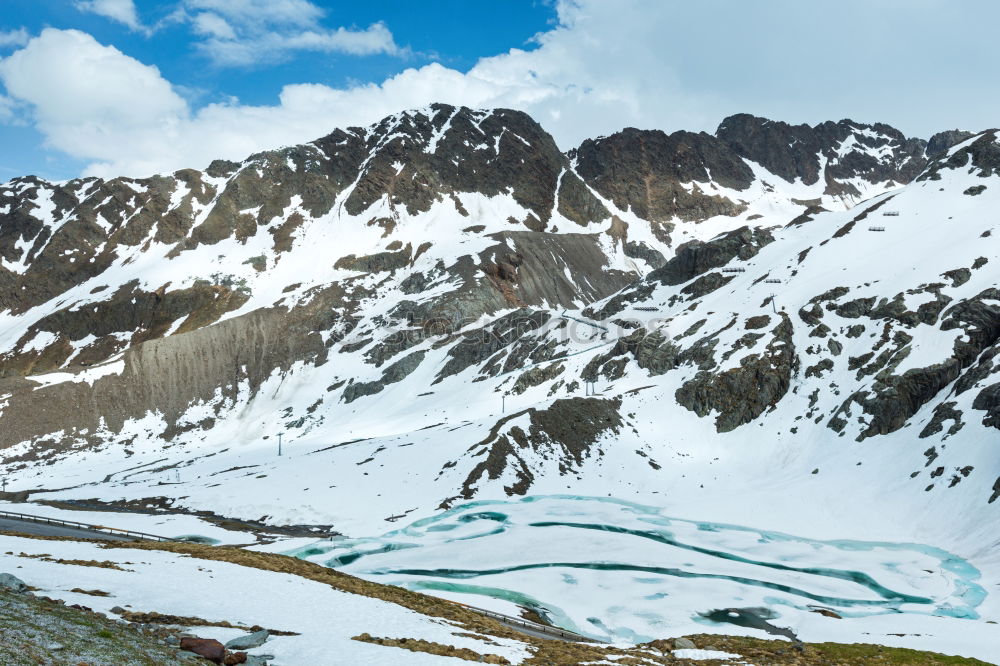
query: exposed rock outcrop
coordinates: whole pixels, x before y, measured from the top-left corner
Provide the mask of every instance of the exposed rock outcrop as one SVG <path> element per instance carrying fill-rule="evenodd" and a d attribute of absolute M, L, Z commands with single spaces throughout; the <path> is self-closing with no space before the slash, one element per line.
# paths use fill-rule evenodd
<path fill-rule="evenodd" d="M 703 370 L 676 391 L 675 396 L 678 403 L 703 417 L 717 411 L 716 426 L 719 432 L 728 432 L 757 418 L 767 409 L 775 406 L 788 390 L 796 362 L 796 353 L 792 338 L 792 325 L 790 319 L 782 313 L 782 320 L 771 332 L 772 339 L 763 354 L 747 356 L 740 361 L 740 367 L 731 369 L 718 374 Z"/>

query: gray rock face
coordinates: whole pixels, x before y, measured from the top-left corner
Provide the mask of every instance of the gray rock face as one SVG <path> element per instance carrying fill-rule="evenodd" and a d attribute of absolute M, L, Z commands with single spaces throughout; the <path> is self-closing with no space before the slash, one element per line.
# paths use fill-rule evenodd
<path fill-rule="evenodd" d="M 942 156 L 951 147 L 973 136 L 972 132 L 955 129 L 937 133 L 932 136 L 928 141 L 926 149 L 927 156 L 931 159 L 936 159 Z"/>
<path fill-rule="evenodd" d="M 921 174 L 917 180 L 937 180 L 941 179 L 940 170 L 945 169 L 951 169 L 972 168 L 977 175 L 984 178 L 1000 173 L 1000 148 L 996 141 L 998 130 L 991 130 L 981 134 L 976 140 L 949 156 L 943 153 L 939 155 L 937 160 L 929 166 L 925 172 Z"/>
<path fill-rule="evenodd" d="M 862 433 L 861 438 L 893 432 L 901 428 L 920 407 L 928 402 L 944 388 L 959 376 L 960 366 L 955 360 L 924 368 L 910 370 L 900 376 L 890 375 L 875 384 L 875 394 L 871 397 L 855 399 L 862 403 L 864 411 L 872 416 L 868 428 Z"/>
<path fill-rule="evenodd" d="M 863 125 L 846 119 L 837 123 L 825 122 L 814 126 L 789 124 L 744 114 L 738 114 L 724 119 L 715 134 L 739 155 L 762 165 L 770 171 L 791 182 L 800 179 L 808 185 L 825 178 L 829 194 L 861 194 L 852 186 L 841 181 L 858 177 L 873 183 L 891 180 L 900 183 L 908 183 L 918 175 L 927 163 L 924 152 L 927 143 L 918 139 L 909 139 L 896 129 L 883 124 Z M 887 160 L 875 158 L 863 148 L 875 149 L 888 148 L 892 155 Z M 860 148 L 839 156 L 837 151 L 849 138 Z M 827 163 L 824 172 L 820 170 L 820 160 L 825 157 Z"/>
<path fill-rule="evenodd" d="M 773 408 L 789 389 L 792 375 L 796 362 L 795 348 L 792 339 L 792 326 L 788 317 L 782 313 L 782 320 L 771 332 L 772 339 L 763 354 L 749 356 L 742 360 L 739 367 L 718 374 L 703 369 L 691 380 L 682 385 L 674 394 L 678 403 L 703 417 L 717 411 L 716 426 L 719 432 L 728 432 L 757 418 L 768 408 Z"/>
<path fill-rule="evenodd" d="M 525 310 L 516 311 L 498 319 L 489 326 L 466 332 L 458 340 L 456 344 L 449 349 L 447 361 L 436 377 L 437 382 L 488 360 L 498 352 L 517 342 L 526 334 L 538 329 L 548 322 L 551 317 L 550 313 Z M 505 367 L 504 371 L 514 369 Z"/>
<path fill-rule="evenodd" d="M 559 178 L 569 163 L 551 137 L 526 113 L 500 108 L 486 113 L 435 103 L 427 113 L 398 114 L 384 119 L 369 133 L 353 130 L 335 133 L 316 143 L 353 163 L 355 156 L 375 155 L 366 164 L 354 190 L 344 204 L 349 213 L 360 214 L 385 193 L 390 192 L 390 206 L 404 206 L 411 213 L 428 210 L 433 200 L 459 192 L 479 192 L 492 197 L 510 189 L 515 200 L 532 213 L 528 219 L 518 221 L 533 229 L 542 230 L 547 225 L 558 194 L 560 201 L 559 212 L 576 223 L 584 224 L 607 217 L 607 211 L 571 172 Z"/>
<path fill-rule="evenodd" d="M 382 391 L 387 384 L 397 383 L 403 380 L 417 368 L 423 360 L 426 352 L 422 350 L 408 355 L 386 368 L 381 379 L 376 381 L 350 384 L 344 391 L 343 396 L 346 403 L 352 402 L 360 397 L 374 395 Z"/>
<path fill-rule="evenodd" d="M 675 342 L 667 339 L 663 334 L 656 332 L 649 334 L 643 327 L 627 336 L 620 338 L 608 352 L 594 357 L 582 371 L 581 377 L 587 381 L 597 381 L 600 377 L 617 378 L 622 368 L 621 357 L 630 356 L 634 358 L 639 367 L 644 369 L 652 376 L 662 375 L 676 367 L 680 357 L 680 349 Z"/>
<path fill-rule="evenodd" d="M 243 636 L 235 638 L 225 644 L 225 648 L 229 650 L 247 650 L 259 647 L 265 643 L 270 638 L 270 634 L 266 629 Z"/>
<path fill-rule="evenodd" d="M 800 178 L 805 184 L 826 183 L 826 194 L 860 196 L 858 189 L 847 181 L 859 178 L 873 184 L 891 181 L 903 184 L 912 181 L 927 164 L 925 141 L 905 137 L 901 132 L 885 124 L 865 125 L 848 120 L 821 123 L 815 126 L 794 126 L 741 113 L 724 119 L 714 135 L 681 131 L 668 135 L 661 131 L 629 128 L 606 137 L 585 141 L 568 155 L 576 161 L 577 171 L 586 183 L 622 210 L 631 210 L 645 219 L 666 224 L 673 217 L 695 222 L 717 215 L 738 216 L 745 208 L 743 201 L 726 198 L 698 186 L 713 181 L 724 187 L 738 191 L 748 189 L 754 175 L 746 160 L 756 162 L 790 183 Z M 935 151 L 958 135 L 935 135 Z M 694 183 L 694 190 L 681 185 Z"/>
<path fill-rule="evenodd" d="M 268 666 L 269 660 L 274 658 L 270 655 L 248 655 L 247 657 L 246 666 Z"/>
<path fill-rule="evenodd" d="M 956 402 L 950 401 L 935 406 L 934 415 L 919 435 L 922 439 L 940 433 L 944 428 L 943 424 L 947 421 L 953 421 L 947 432 L 947 435 L 953 435 L 959 431 L 965 425 L 962 419 L 962 411 L 955 408 Z"/>
<path fill-rule="evenodd" d="M 234 380 L 245 381 L 255 391 L 276 368 L 286 370 L 297 361 L 322 362 L 328 352 L 318 331 L 330 329 L 337 315 L 314 305 L 290 310 L 283 308 L 266 309 L 177 336 L 151 340 L 125 352 L 123 373 L 103 377 L 90 384 L 83 382 L 65 382 L 35 390 L 36 384 L 19 378 L 0 379 L 0 392 L 11 394 L 10 408 L 2 415 L 2 444 L 8 444 L 60 429 L 69 433 L 97 429 L 101 418 L 113 430 L 119 430 L 128 418 L 140 418 L 151 409 L 159 409 L 170 423 L 174 422 L 194 399 L 209 401 L 220 389 L 224 395 L 234 395 L 237 390 Z M 47 445 L 40 443 L 33 452 L 35 456 L 62 450 L 62 440 L 56 440 Z M 333 305 L 332 293 L 316 297 Z"/>
<path fill-rule="evenodd" d="M 979 206 L 995 197 L 1000 151 L 991 132 L 948 156 L 944 148 L 966 137 L 938 134 L 927 146 L 886 126 L 842 122 L 794 126 L 749 116 L 728 117 L 716 134 L 627 129 L 563 154 L 540 126 L 522 112 L 436 106 L 394 115 L 370 127 L 338 130 L 312 143 L 150 179 L 83 179 L 57 184 L 26 177 L 0 187 L 0 315 L 35 317 L 0 349 L 0 448 L 31 444 L 3 461 L 12 467 L 61 462 L 81 450 L 127 451 L 134 437 L 187 446 L 264 393 L 265 386 L 294 384 L 294 401 L 276 389 L 275 425 L 305 430 L 376 405 L 388 387 L 415 402 L 466 381 L 486 397 L 539 396 L 538 407 L 500 418 L 492 432 L 462 441 L 448 494 L 464 499 L 501 477 L 508 494 L 527 493 L 541 468 L 568 473 L 602 451 L 604 437 L 642 435 L 618 408 L 636 391 L 654 388 L 726 433 L 752 423 L 788 397 L 810 423 L 864 439 L 894 432 L 920 419 L 921 437 L 944 437 L 982 425 L 1000 428 L 994 375 L 1000 350 L 1000 294 L 988 279 L 993 240 L 978 240 L 983 256 L 960 267 L 937 265 L 929 276 L 906 263 L 888 262 L 917 281 L 886 291 L 889 280 L 816 270 L 842 259 L 816 256 L 844 247 L 905 197 L 893 192 L 842 216 L 822 210 L 830 197 L 791 202 L 806 211 L 791 221 L 744 214 L 752 199 L 781 190 L 757 178 L 751 160 L 783 179 L 820 185 L 809 195 L 856 196 L 853 183 L 908 183 L 931 158 L 927 179 L 951 168 L 985 180 L 958 198 L 964 206 Z M 239 277 L 212 268 L 157 285 L 138 278 L 101 285 L 102 276 L 149 259 L 150 248 L 161 248 L 163 264 L 199 257 L 224 267 L 228 252 L 239 252 Z M 928 328 L 957 334 L 954 350 L 910 368 Z M 287 274 L 311 228 L 324 242 L 284 285 L 254 279 Z M 619 395 L 580 398 L 582 382 L 633 380 Z M 568 329 L 586 317 L 586 349 L 567 340 Z M 68 373 L 51 382 L 38 374 L 57 370 Z M 148 431 L 128 430 L 149 415 Z"/>
<path fill-rule="evenodd" d="M 774 241 L 773 236 L 765 230 L 742 227 L 706 242 L 693 241 L 677 247 L 675 255 L 662 267 L 652 272 L 646 277 L 650 280 L 656 280 L 665 285 L 677 285 L 682 284 L 712 269 L 722 267 L 734 259 L 748 259 L 756 255 L 760 248 Z"/>
<path fill-rule="evenodd" d="M 562 364 L 551 364 L 540 367 L 533 367 L 521 374 L 511 389 L 511 393 L 516 395 L 524 393 L 528 388 L 541 385 L 554 379 L 560 375 L 565 369 Z"/>
<path fill-rule="evenodd" d="M 983 420 L 984 425 L 992 426 L 1000 430 L 1000 383 L 995 383 L 985 388 L 978 394 L 973 402 L 973 407 L 976 409 L 985 410 L 987 413 Z"/>
<path fill-rule="evenodd" d="M 655 221 L 668 221 L 675 216 L 685 220 L 701 220 L 716 215 L 736 215 L 744 210 L 743 204 L 697 189 L 690 193 L 681 183 L 701 183 L 706 185 L 713 180 L 726 187 L 739 190 L 746 189 L 753 180 L 753 173 L 747 164 L 724 143 L 705 133 L 696 134 L 682 131 L 669 135 L 657 130 L 645 131 L 629 128 L 608 137 L 586 141 L 570 155 L 577 160 L 577 171 L 584 181 L 622 210 L 631 210 L 643 218 Z"/>
<path fill-rule="evenodd" d="M 661 252 L 641 242 L 629 241 L 625 244 L 624 249 L 626 256 L 633 258 L 641 259 L 654 268 L 659 268 L 663 266 L 667 260 Z"/>
<path fill-rule="evenodd" d="M 23 581 L 9 573 L 0 573 L 0 587 L 15 592 L 28 592 L 28 586 Z"/>
<path fill-rule="evenodd" d="M 469 473 L 458 496 L 446 500 L 442 506 L 448 506 L 457 499 L 468 499 L 473 496 L 478 483 L 485 479 L 496 480 L 507 471 L 515 480 L 504 488 L 507 495 L 524 495 L 531 486 L 534 476 L 527 458 L 528 450 L 538 454 L 551 453 L 564 474 L 581 465 L 601 437 L 617 433 L 623 424 L 618 410 L 622 399 L 572 398 L 557 400 L 546 409 L 531 409 L 516 413 L 502 419 L 494 426 L 488 436 L 470 449 L 468 455 L 481 460 Z M 527 432 L 517 425 L 503 432 L 508 423 L 526 414 L 530 421 Z"/>

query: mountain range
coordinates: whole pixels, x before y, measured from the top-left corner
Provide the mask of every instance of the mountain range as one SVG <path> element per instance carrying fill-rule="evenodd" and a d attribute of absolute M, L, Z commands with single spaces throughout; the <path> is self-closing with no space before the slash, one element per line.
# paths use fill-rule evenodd
<path fill-rule="evenodd" d="M 372 553 L 410 552 L 435 529 L 446 533 L 487 519 L 504 525 L 514 546 L 493 573 L 538 543 L 513 527 L 522 513 L 538 528 L 567 515 L 616 521 L 606 532 L 637 534 L 631 515 L 684 516 L 727 549 L 745 524 L 763 530 L 760 543 L 809 537 L 812 550 L 868 551 L 892 544 L 934 544 L 989 571 L 1000 568 L 994 523 L 1000 506 L 1000 244 L 1000 144 L 996 129 L 910 138 L 890 126 L 849 121 L 797 126 L 748 115 L 726 117 L 714 134 L 625 129 L 564 152 L 537 122 L 520 111 L 432 105 L 293 146 L 150 178 L 13 179 L 0 187 L 0 469 L 7 486 L 0 499 L 143 513 L 188 513 L 300 533 L 385 538 L 320 563 L 344 567 Z M 934 596 L 938 617 L 994 617 L 997 606 L 969 568 L 946 556 L 943 570 L 961 578 L 951 595 Z M 614 607 L 562 622 L 592 636 L 621 639 L 630 635 L 606 626 Z M 329 547 L 308 547 L 298 557 L 326 557 Z M 749 562 L 752 545 L 722 560 Z M 378 577 L 386 568 L 354 572 Z"/>
<path fill-rule="evenodd" d="M 1000 424 L 1000 386 L 995 379 L 1000 323 L 994 181 L 1000 162 L 996 133 L 943 132 L 924 142 L 887 126 L 847 122 L 795 126 L 742 114 L 723 120 L 715 134 L 627 129 L 562 152 L 543 128 L 522 112 L 437 106 L 393 115 L 368 128 L 347 128 L 306 144 L 146 179 L 11 180 L 0 188 L 0 423 L 5 472 L 18 491 L 60 490 L 59 497 L 150 500 L 238 517 L 325 524 L 341 529 L 449 506 L 457 500 L 597 484 L 619 496 L 628 486 L 667 487 L 685 468 L 684 456 L 752 454 L 758 464 L 837 468 L 837 483 L 874 474 L 919 505 L 939 502 L 980 510 L 1000 497 L 1000 464 L 988 445 Z M 300 482 L 311 489 L 307 508 L 282 507 L 284 494 Z M 358 497 L 365 490 L 385 490 L 354 512 L 341 494 Z M 888 448 L 895 454 L 876 470 L 852 468 Z M 271 453 L 279 431 L 289 453 L 279 466 Z M 173 473 L 183 485 L 162 486 Z"/>

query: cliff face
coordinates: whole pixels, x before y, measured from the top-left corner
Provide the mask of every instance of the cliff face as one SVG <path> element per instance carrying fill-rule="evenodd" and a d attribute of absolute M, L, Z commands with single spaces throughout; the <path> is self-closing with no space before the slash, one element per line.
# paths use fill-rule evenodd
<path fill-rule="evenodd" d="M 21 490 L 62 488 L 58 496 L 142 500 L 165 495 L 178 506 L 273 520 L 376 521 L 477 497 L 592 484 L 632 495 L 687 478 L 670 460 L 710 442 L 722 451 L 760 450 L 760 465 L 790 465 L 774 449 L 796 449 L 794 469 L 826 465 L 831 447 L 881 447 L 895 452 L 895 462 L 851 468 L 836 481 L 890 479 L 920 500 L 950 492 L 942 506 L 980 506 L 995 501 L 1000 467 L 980 443 L 996 432 L 1000 313 L 994 266 L 1000 259 L 993 216 L 1000 163 L 996 134 L 941 133 L 925 143 L 886 126 L 844 122 L 799 127 L 744 115 L 725 119 L 716 135 L 627 129 L 562 154 L 542 128 L 522 112 L 436 106 L 392 116 L 371 127 L 343 129 L 310 143 L 150 179 L 78 180 L 58 184 L 24 177 L 0 186 L 0 445 L 5 470 Z M 280 497 L 300 481 L 325 494 L 305 516 L 290 516 Z M 279 431 L 301 453 L 277 466 L 265 455 Z M 190 470 L 177 487 L 161 487 L 165 469 Z M 369 505 L 329 513 L 364 491 Z"/>
<path fill-rule="evenodd" d="M 725 119 L 717 130 L 717 137 L 741 156 L 761 165 L 771 172 L 789 181 L 800 179 L 804 184 L 826 183 L 829 194 L 849 193 L 857 195 L 861 194 L 852 179 L 875 185 L 889 181 L 903 185 L 914 179 L 928 163 L 928 142 L 920 139 L 907 138 L 900 131 L 885 124 L 865 125 L 848 120 L 821 123 L 815 126 L 801 125 L 794 126 L 740 113 Z M 949 147 L 949 138 L 939 134 L 933 148 Z M 951 142 L 957 142 L 958 137 L 950 137 Z"/>

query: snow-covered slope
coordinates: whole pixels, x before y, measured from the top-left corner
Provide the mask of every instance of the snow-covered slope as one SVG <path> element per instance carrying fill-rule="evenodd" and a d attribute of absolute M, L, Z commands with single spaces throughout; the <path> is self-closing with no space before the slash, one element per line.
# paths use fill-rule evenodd
<path fill-rule="evenodd" d="M 725 120 L 716 135 L 627 130 L 562 153 L 535 122 L 520 112 L 459 109 L 440 105 L 233 163 L 142 180 L 10 181 L 0 194 L 0 442 L 9 490 L 32 496 L 201 511 L 268 522 L 329 525 L 351 536 L 373 535 L 471 500 L 554 494 L 619 498 L 662 508 L 673 516 L 790 532 L 803 537 L 919 542 L 953 550 L 981 567 L 999 567 L 991 523 L 1000 507 L 1000 394 L 995 357 L 1000 350 L 999 230 L 1000 152 L 996 133 L 939 135 L 926 144 L 883 126 L 843 122 L 794 127 L 744 115 Z M 1000 612 L 989 596 L 975 611 L 985 619 Z"/>
<path fill-rule="evenodd" d="M 54 542 L 0 535 L 5 554 L 0 556 L 0 567 L 12 571 L 39 590 L 39 594 L 87 607 L 110 617 L 132 613 L 141 624 L 143 614 L 161 615 L 149 621 L 182 627 L 195 634 L 225 642 L 246 635 L 246 631 L 235 627 L 264 627 L 286 635 L 275 635 L 250 654 L 273 655 L 266 660 L 273 664 L 346 663 L 384 664 L 397 663 L 459 666 L 469 660 L 414 651 L 408 652 L 354 639 L 366 633 L 424 641 L 482 653 L 502 655 L 508 663 L 518 664 L 530 654 L 526 645 L 513 640 L 470 633 L 469 629 L 445 618 L 428 616 L 380 599 L 339 589 L 327 581 L 312 580 L 275 567 L 271 570 L 229 561 L 221 561 L 168 551 L 102 548 L 100 544 L 68 541 L 58 542 L 59 558 L 51 558 Z M 193 627 L 184 627 L 186 618 L 194 618 Z M 229 623 L 232 627 L 212 626 L 212 622 Z M 209 623 L 199 627 L 197 621 Z"/>

